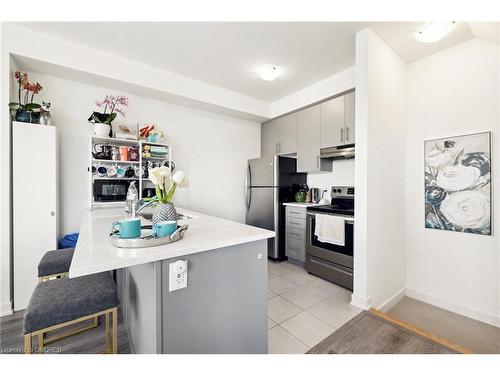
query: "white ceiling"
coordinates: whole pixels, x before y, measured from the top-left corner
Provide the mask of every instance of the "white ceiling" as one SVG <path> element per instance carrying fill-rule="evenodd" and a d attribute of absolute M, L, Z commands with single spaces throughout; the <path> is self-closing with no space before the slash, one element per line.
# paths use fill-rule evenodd
<path fill-rule="evenodd" d="M 290 94 L 354 65 L 355 59 L 355 32 L 369 26 L 375 32 L 406 61 L 412 61 L 472 38 L 474 29 L 482 35 L 494 35 L 490 28 L 475 24 L 459 23 L 452 33 L 438 43 L 428 44 L 417 42 L 412 34 L 424 23 L 404 22 L 397 23 L 323 22 L 256 22 L 250 23 L 190 22 L 107 22 L 99 23 L 67 22 L 44 22 L 40 23 L 21 23 L 22 26 L 144 63 L 175 73 L 263 100 L 271 102 Z M 270 63 L 280 65 L 284 72 L 276 81 L 266 82 L 257 78 L 255 71 L 258 66 Z"/>

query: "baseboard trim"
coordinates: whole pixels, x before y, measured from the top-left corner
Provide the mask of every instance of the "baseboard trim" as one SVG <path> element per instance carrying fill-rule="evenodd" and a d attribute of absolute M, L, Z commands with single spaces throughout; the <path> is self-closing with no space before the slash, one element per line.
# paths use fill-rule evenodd
<path fill-rule="evenodd" d="M 379 311 L 384 312 L 384 313 L 388 311 L 404 298 L 406 295 L 406 288 L 403 288 L 400 290 L 376 308 Z"/>
<path fill-rule="evenodd" d="M 351 300 L 350 304 L 358 308 L 363 310 L 367 310 L 371 308 L 371 301 L 369 297 L 363 297 L 358 295 L 352 294 L 351 296 Z"/>
<path fill-rule="evenodd" d="M 462 305 L 443 299 L 439 297 L 428 294 L 410 288 L 406 288 L 406 295 L 411 298 L 433 305 L 458 314 L 498 327 L 500 327 L 500 316 L 496 316 L 492 314 L 482 312 L 478 310 L 472 309 Z"/>
<path fill-rule="evenodd" d="M 0 306 L 0 316 L 2 316 L 11 315 L 13 312 L 12 305 L 12 301 L 8 301 L 10 302 L 1 303 Z"/>

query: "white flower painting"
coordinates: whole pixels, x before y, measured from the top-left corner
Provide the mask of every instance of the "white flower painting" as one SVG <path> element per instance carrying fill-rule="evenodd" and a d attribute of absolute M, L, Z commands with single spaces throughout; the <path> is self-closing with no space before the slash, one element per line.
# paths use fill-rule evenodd
<path fill-rule="evenodd" d="M 490 159 L 491 151 L 491 132 L 487 132 L 462 136 L 426 141 L 424 149 L 425 155 L 425 226 L 429 228 L 487 235 L 491 235 L 491 163 Z"/>

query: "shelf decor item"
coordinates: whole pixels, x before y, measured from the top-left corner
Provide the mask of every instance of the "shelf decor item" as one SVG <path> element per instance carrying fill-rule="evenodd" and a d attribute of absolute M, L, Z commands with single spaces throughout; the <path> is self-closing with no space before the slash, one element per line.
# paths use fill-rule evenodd
<path fill-rule="evenodd" d="M 491 132 L 473 134 L 425 141 L 424 149 L 425 157 L 425 228 L 486 235 L 491 235 Z"/>
<path fill-rule="evenodd" d="M 94 132 L 96 136 L 105 137 L 111 137 L 111 124 L 115 119 L 118 113 L 123 117 L 125 116 L 124 107 L 128 107 L 128 97 L 119 95 L 121 96 L 106 95 L 104 99 L 96 101 L 95 103 L 99 108 L 103 108 L 102 112 L 94 111 L 88 120 L 94 127 Z"/>
<path fill-rule="evenodd" d="M 140 129 L 139 134 L 141 138 L 142 139 L 146 140 L 151 143 L 156 143 L 160 141 L 164 136 L 163 131 L 159 130 L 155 130 L 155 126 L 154 124 L 150 124 L 145 126 Z"/>
<path fill-rule="evenodd" d="M 28 80 L 28 74 L 21 71 L 17 71 L 13 74 L 18 84 L 18 102 L 9 103 L 9 107 L 10 111 L 15 112 L 15 120 L 20 122 L 33 123 L 38 124 L 40 119 L 40 113 L 39 109 L 41 108 L 40 104 L 34 102 L 34 96 L 40 92 L 43 88 L 38 82 L 32 84 Z"/>
<path fill-rule="evenodd" d="M 184 187 L 187 183 L 186 174 L 182 171 L 177 171 L 172 176 L 169 167 L 162 166 L 160 167 L 156 167 L 149 170 L 149 180 L 155 185 L 156 197 L 152 198 L 157 202 L 154 210 L 152 219 L 153 225 L 161 221 L 177 221 L 177 213 L 173 204 L 172 201 L 176 191 L 177 187 Z"/>

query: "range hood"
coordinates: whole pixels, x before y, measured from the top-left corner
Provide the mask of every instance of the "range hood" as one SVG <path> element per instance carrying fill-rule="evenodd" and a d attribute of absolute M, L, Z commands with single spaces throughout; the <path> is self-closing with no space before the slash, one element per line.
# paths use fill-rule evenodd
<path fill-rule="evenodd" d="M 349 144 L 347 145 L 342 145 L 333 147 L 323 148 L 320 151 L 320 159 L 347 159 L 355 157 L 355 144 Z"/>

